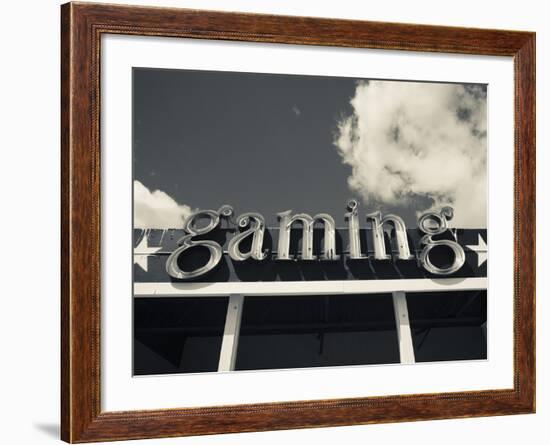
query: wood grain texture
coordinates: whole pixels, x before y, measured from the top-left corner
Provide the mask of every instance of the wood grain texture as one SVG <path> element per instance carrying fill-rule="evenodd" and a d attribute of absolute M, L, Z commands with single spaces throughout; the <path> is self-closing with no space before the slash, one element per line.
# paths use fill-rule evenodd
<path fill-rule="evenodd" d="M 62 232 L 61 253 L 61 437 L 68 442 L 83 442 L 237 432 L 465 417 L 531 413 L 535 411 L 535 34 L 525 32 L 294 17 L 96 4 L 69 3 L 62 6 L 61 83 L 61 171 Z M 100 412 L 100 198 L 99 93 L 100 36 L 104 33 L 168 36 L 176 37 L 352 47 L 507 56 L 514 56 L 515 82 L 515 222 L 514 253 L 514 389 L 504 390 L 325 400 L 220 407 L 121 412 Z"/>

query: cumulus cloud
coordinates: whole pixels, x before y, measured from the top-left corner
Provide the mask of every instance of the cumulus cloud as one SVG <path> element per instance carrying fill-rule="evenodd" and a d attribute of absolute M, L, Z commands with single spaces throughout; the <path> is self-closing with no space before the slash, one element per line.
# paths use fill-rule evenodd
<path fill-rule="evenodd" d="M 173 228 L 181 228 L 183 225 L 183 220 L 193 211 L 188 205 L 180 205 L 174 199 L 164 192 L 160 190 L 151 191 L 139 181 L 134 180 L 134 228 L 152 228 L 162 229 Z"/>
<path fill-rule="evenodd" d="M 352 167 L 352 173 L 348 180 L 348 186 L 368 204 L 399 206 L 411 206 L 411 202 L 424 202 L 426 206 L 418 211 L 450 205 L 455 209 L 452 225 L 456 227 L 486 227 L 486 141 L 487 137 L 486 118 L 486 91 L 483 86 L 470 85 L 379 81 L 362 81 L 357 84 L 354 96 L 350 103 L 354 113 L 339 120 L 335 145 L 344 163 Z"/>

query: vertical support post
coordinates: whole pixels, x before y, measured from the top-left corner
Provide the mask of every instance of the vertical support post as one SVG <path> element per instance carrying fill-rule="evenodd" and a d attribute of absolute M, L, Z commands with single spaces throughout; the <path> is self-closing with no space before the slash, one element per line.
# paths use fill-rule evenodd
<path fill-rule="evenodd" d="M 229 298 L 223 337 L 219 360 L 218 372 L 229 371 L 233 371 L 235 367 L 240 330 L 243 304 L 244 298 L 242 294 L 232 294 Z"/>
<path fill-rule="evenodd" d="M 400 362 L 403 364 L 411 364 L 415 363 L 415 358 L 413 345 L 407 304 L 405 292 L 401 291 L 392 292 L 392 293 L 395 318 L 398 338 L 400 357 Z"/>

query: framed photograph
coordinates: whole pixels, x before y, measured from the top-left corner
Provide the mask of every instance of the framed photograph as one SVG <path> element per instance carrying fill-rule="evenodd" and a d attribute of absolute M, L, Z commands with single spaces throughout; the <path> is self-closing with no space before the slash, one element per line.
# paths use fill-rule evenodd
<path fill-rule="evenodd" d="M 96 4 L 69 3 L 62 6 L 62 339 L 62 439 L 70 443 L 527 413 L 535 412 L 535 34 L 524 32 Z"/>

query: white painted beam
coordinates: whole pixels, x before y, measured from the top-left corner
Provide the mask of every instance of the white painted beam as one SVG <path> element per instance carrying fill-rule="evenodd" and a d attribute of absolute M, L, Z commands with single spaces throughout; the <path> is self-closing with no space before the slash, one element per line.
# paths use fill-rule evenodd
<path fill-rule="evenodd" d="M 478 290 L 487 288 L 487 277 L 473 277 L 469 278 L 408 279 L 376 280 L 344 280 L 273 282 L 259 282 L 179 283 L 166 282 L 160 283 L 134 282 L 134 294 L 135 298 L 144 297 L 197 297 L 226 296 L 231 294 L 284 296 L 289 295 L 323 295 L 346 294 L 389 293 L 398 289 L 405 292 L 432 292 Z"/>
<path fill-rule="evenodd" d="M 244 298 L 242 294 L 232 294 L 229 298 L 223 337 L 219 360 L 218 372 L 229 371 L 233 371 L 235 367 L 238 345 Z"/>
<path fill-rule="evenodd" d="M 405 292 L 401 291 L 397 291 L 392 293 L 398 340 L 400 356 L 400 362 L 403 364 L 411 364 L 415 363 L 415 358 L 410 325 L 406 296 Z"/>

